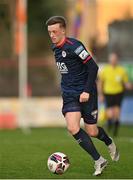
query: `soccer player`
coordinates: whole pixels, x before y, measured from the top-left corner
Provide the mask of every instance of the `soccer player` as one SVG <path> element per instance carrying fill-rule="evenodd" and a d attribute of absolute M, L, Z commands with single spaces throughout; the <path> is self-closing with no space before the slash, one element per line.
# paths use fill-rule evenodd
<path fill-rule="evenodd" d="M 90 54 L 82 43 L 74 38 L 70 38 L 66 36 L 66 21 L 64 17 L 60 16 L 54 16 L 49 18 L 46 23 L 49 35 L 51 39 L 52 43 L 52 48 L 56 61 L 57 67 L 62 75 L 61 82 L 62 95 L 63 101 L 63 105 L 62 112 L 65 118 L 68 130 L 75 139 L 79 144 L 92 158 L 95 162 L 94 166 L 95 170 L 94 175 L 98 175 L 102 173 L 103 169 L 107 166 L 107 160 L 102 157 L 97 150 L 92 142 L 91 137 L 95 137 L 100 140 L 103 141 L 108 148 L 111 157 L 113 161 L 119 161 L 119 154 L 117 150 L 116 146 L 112 139 L 107 135 L 103 128 L 97 126 L 98 107 L 97 106 L 97 92 L 96 81 L 98 69 L 97 65 Z M 86 131 L 80 128 L 80 122 L 82 116 L 85 126 Z"/>
<path fill-rule="evenodd" d="M 101 72 L 99 74 L 99 90 L 100 98 L 103 102 L 105 99 L 106 107 L 107 123 L 108 131 L 112 131 L 114 136 L 117 136 L 120 123 L 120 113 L 122 101 L 125 89 L 131 90 L 132 88 L 132 84 L 128 82 L 128 76 L 124 68 L 118 64 L 119 60 L 118 55 L 115 53 L 111 53 L 109 56 L 109 64 L 102 68 Z"/>

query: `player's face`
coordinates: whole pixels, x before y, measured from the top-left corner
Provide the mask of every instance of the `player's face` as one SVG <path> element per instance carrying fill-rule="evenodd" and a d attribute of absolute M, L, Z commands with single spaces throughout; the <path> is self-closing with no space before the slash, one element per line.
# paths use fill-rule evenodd
<path fill-rule="evenodd" d="M 116 54 L 110 54 L 109 58 L 109 62 L 112 66 L 116 66 L 118 63 L 118 58 Z"/>
<path fill-rule="evenodd" d="M 63 27 L 62 28 L 58 22 L 57 24 L 51 25 L 48 26 L 48 32 L 50 37 L 52 41 L 52 43 L 57 44 L 58 44 L 64 39 L 65 35 L 65 29 Z"/>

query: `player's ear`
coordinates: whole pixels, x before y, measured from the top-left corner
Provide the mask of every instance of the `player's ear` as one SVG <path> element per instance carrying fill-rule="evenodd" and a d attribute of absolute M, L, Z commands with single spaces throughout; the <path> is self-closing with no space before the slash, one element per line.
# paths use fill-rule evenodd
<path fill-rule="evenodd" d="M 66 32 L 65 28 L 62 28 L 62 31 L 64 35 Z"/>
<path fill-rule="evenodd" d="M 62 33 L 63 31 L 63 34 L 65 34 L 65 30 L 63 29 Z"/>

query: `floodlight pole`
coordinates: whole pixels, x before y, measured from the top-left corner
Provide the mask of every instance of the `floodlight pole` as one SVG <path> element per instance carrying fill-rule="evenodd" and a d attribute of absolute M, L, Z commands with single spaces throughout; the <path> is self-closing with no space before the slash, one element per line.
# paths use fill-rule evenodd
<path fill-rule="evenodd" d="M 18 39 L 19 41 L 18 45 L 19 45 L 18 49 L 19 51 L 18 55 L 19 77 L 19 98 L 25 100 L 23 99 L 27 99 L 27 68 L 28 64 L 27 61 L 28 57 L 27 48 L 27 12 L 27 0 L 17 0 L 18 4 L 18 31 L 19 35 Z"/>
<path fill-rule="evenodd" d="M 16 12 L 17 24 L 16 29 L 17 27 L 16 42 L 16 50 L 18 57 L 18 61 L 19 83 L 19 97 L 20 107 L 18 119 L 19 125 L 22 129 L 25 132 L 29 132 L 29 126 L 28 109 L 28 99 L 27 88 L 28 82 L 27 78 L 28 74 L 28 59 L 27 40 L 27 0 L 16 0 Z"/>

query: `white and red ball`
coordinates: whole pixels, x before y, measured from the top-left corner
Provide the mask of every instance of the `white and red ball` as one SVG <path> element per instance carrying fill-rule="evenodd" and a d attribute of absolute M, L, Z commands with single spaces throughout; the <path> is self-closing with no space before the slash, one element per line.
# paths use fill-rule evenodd
<path fill-rule="evenodd" d="M 70 164 L 68 157 L 63 153 L 59 152 L 57 152 L 53 153 L 53 154 L 49 156 L 47 163 L 48 169 L 53 173 L 62 175 L 60 174 L 62 174 L 67 170 Z"/>

